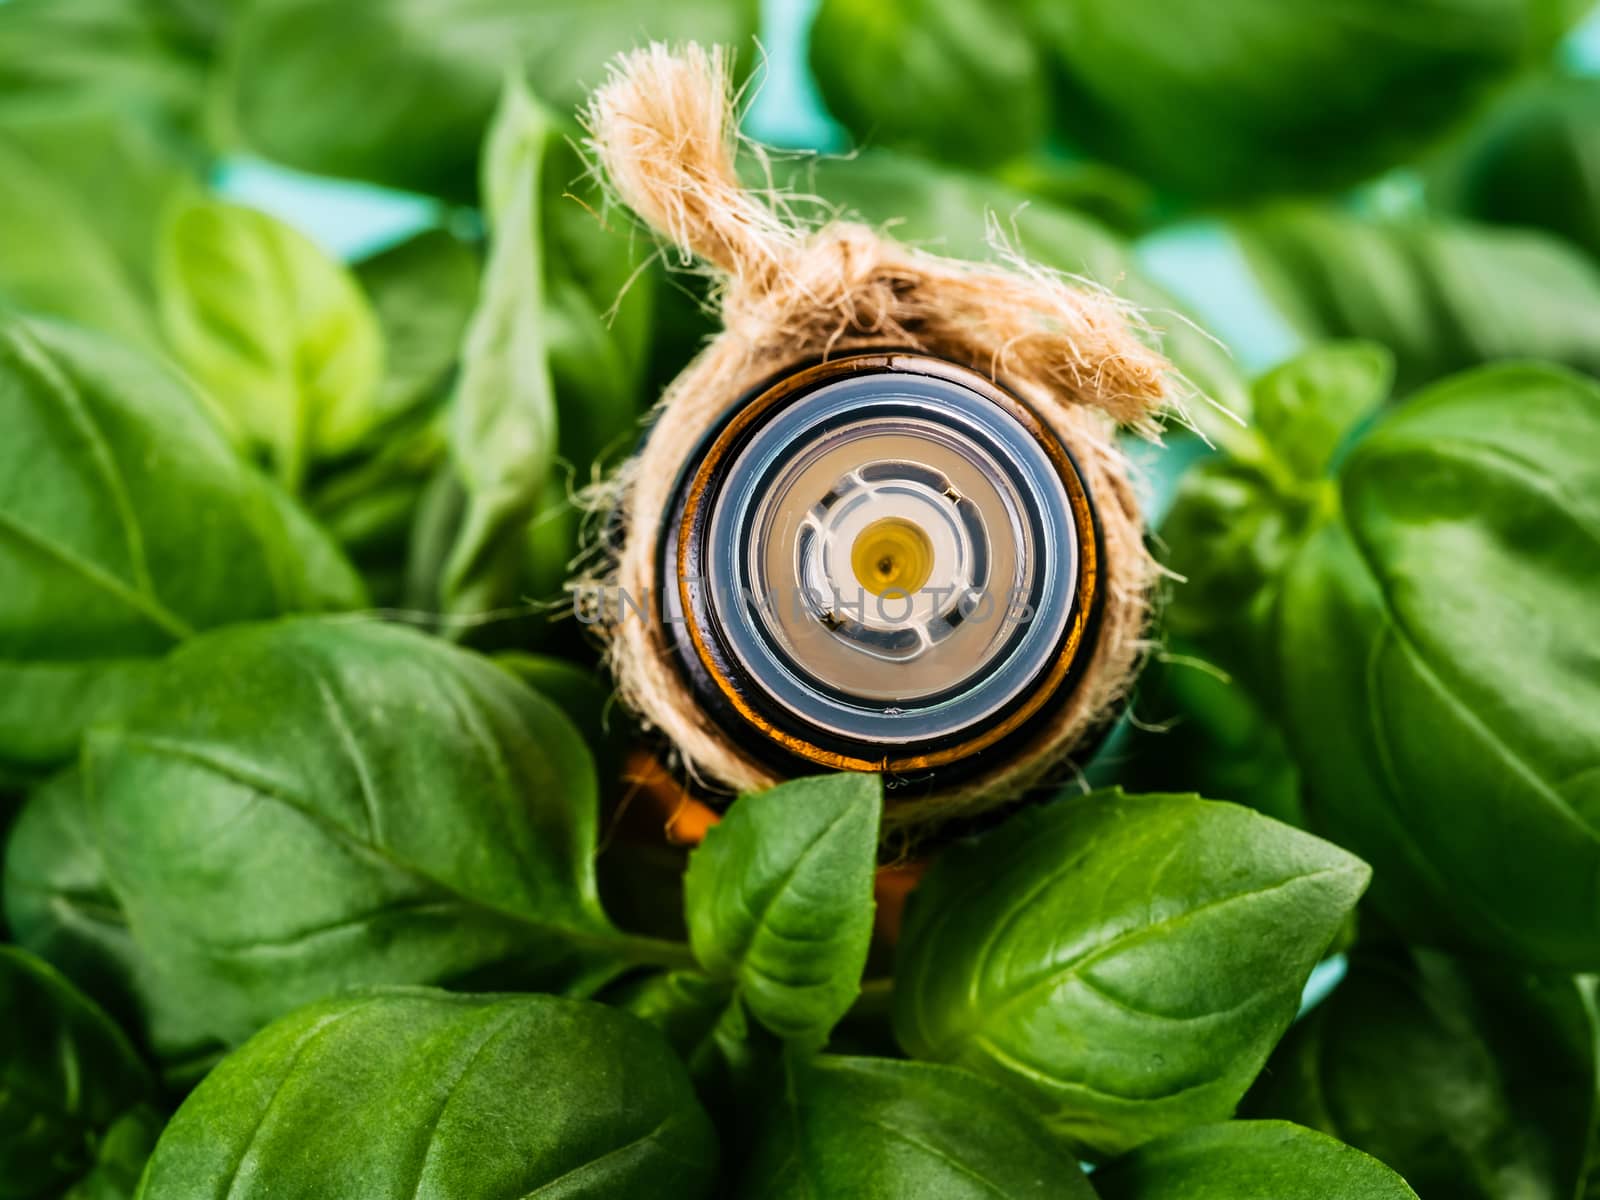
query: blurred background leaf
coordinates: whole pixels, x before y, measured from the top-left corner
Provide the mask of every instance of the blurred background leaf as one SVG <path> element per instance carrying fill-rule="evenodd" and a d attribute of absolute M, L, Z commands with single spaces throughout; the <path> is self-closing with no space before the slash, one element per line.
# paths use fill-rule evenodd
<path fill-rule="evenodd" d="M 1467 118 L 1505 79 L 1544 60 L 1585 6 L 1570 0 L 1319 0 L 1291 5 L 1272 0 L 1226 0 L 1205 4 L 1139 0 L 972 0 L 934 6 L 873 5 L 856 0 L 825 0 L 813 36 L 813 60 L 826 103 L 859 142 L 898 146 L 955 162 L 998 163 L 1048 139 L 1141 174 L 1173 193 L 1203 203 L 1345 187 L 1408 158 Z"/>
<path fill-rule="evenodd" d="M 1302 828 L 1306 826 L 1297 767 L 1277 727 L 1248 690 L 1216 666 L 1170 648 L 1142 674 L 1134 708 L 1137 726 L 1118 753 L 1119 779 L 1131 792 L 1194 791 L 1204 795 L 1225 796 L 1275 819 Z"/>
<path fill-rule="evenodd" d="M 385 414 L 403 414 L 440 397 L 449 382 L 478 293 L 481 279 L 480 255 L 474 247 L 443 229 L 427 229 L 400 243 L 361 260 L 355 266 L 356 276 L 374 306 L 387 352 L 378 408 Z"/>
<path fill-rule="evenodd" d="M 1564 236 L 1593 255 L 1600 256 L 1600 78 L 1553 78 L 1539 80 L 1494 111 L 1434 172 L 1433 195 L 1442 206 L 1480 220 L 1539 228 Z"/>
<path fill-rule="evenodd" d="M 198 200 L 175 208 L 166 224 L 158 267 L 161 319 L 174 355 L 199 383 L 242 448 L 269 461 L 287 490 L 298 492 L 312 461 L 352 451 L 386 416 L 376 405 L 385 349 L 375 313 L 352 274 L 294 228 L 254 209 L 212 200 Z"/>
<path fill-rule="evenodd" d="M 378 387 L 377 408 L 386 417 L 352 456 L 325 468 L 307 494 L 310 507 L 361 570 L 376 605 L 401 605 L 406 593 L 406 561 L 430 486 L 441 473 L 448 455 L 447 402 L 455 377 L 460 346 L 478 298 L 482 268 L 479 248 L 445 230 L 433 227 L 354 264 L 355 276 L 374 308 L 386 349 L 383 378 Z"/>
<path fill-rule="evenodd" d="M 1017 21 L 1015 0 L 915 0 L 889 4 L 879 0 L 824 0 L 811 32 L 810 64 L 834 114 L 865 143 L 983 167 L 1031 150 L 1045 137 L 1049 119 L 1044 60 L 1029 30 Z"/>
<path fill-rule="evenodd" d="M 0 122 L 25 114 L 91 106 L 132 119 L 153 120 L 177 129 L 191 129 L 199 121 L 206 66 L 171 40 L 155 5 L 139 0 L 9 0 L 0 6 Z"/>
<path fill-rule="evenodd" d="M 4 253 L 0 255 L 0 298 L 10 305 L 72 320 L 137 344 L 153 346 L 159 343 L 155 320 L 131 273 L 89 216 L 87 200 L 0 139 L 0 175 L 6 180 L 0 194 L 0 235 L 4 240 Z"/>
<path fill-rule="evenodd" d="M 630 240 L 605 227 L 598 214 L 600 198 L 572 144 L 577 128 L 530 93 L 519 78 L 511 78 L 484 148 L 483 174 L 492 236 L 478 300 L 464 336 L 460 371 L 448 407 L 451 483 L 440 483 L 440 505 L 425 515 L 439 524 L 426 531 L 436 548 L 448 540 L 449 553 L 412 580 L 421 590 L 415 599 L 465 623 L 451 628 L 465 633 L 470 623 L 527 602 L 557 600 L 576 551 L 580 511 L 571 496 L 611 453 L 632 445 L 651 338 L 652 290 Z"/>
<path fill-rule="evenodd" d="M 1236 230 L 1252 267 L 1282 311 L 1308 338 L 1359 337 L 1381 342 L 1395 352 L 1398 390 L 1405 392 L 1460 369 L 1504 358 L 1541 358 L 1600 374 L 1600 266 L 1561 239 L 1533 231 L 1510 230 L 1446 219 L 1371 220 L 1329 208 L 1291 207 L 1268 210 L 1241 220 Z"/>
<path fill-rule="evenodd" d="M 520 66 L 544 102 L 562 114 L 570 113 L 603 78 L 610 57 L 648 38 L 728 43 L 738 46 L 747 69 L 755 16 L 752 0 L 599 0 L 578 6 L 559 0 L 263 0 L 248 7 L 228 40 L 224 81 L 229 121 L 246 146 L 301 169 L 464 199 L 475 195 L 478 147 L 508 67 Z"/>
<path fill-rule="evenodd" d="M 1139 170 L 1175 191 L 1206 201 L 1342 187 L 1399 162 L 1464 117 L 1505 77 L 1546 57 L 1577 11 L 1571 0 L 1318 0 L 1290 5 L 1273 0 L 1222 0 L 1206 4 L 1140 0 L 1024 0 L 1025 8 L 1056 55 L 1057 111 L 1067 134 L 1101 158 Z"/>
<path fill-rule="evenodd" d="M 26 247 L 29 237 L 46 245 L 68 235 L 62 228 L 70 223 L 103 240 L 120 263 L 140 300 L 148 302 L 152 291 L 158 232 L 169 205 L 201 186 L 202 157 L 197 148 L 158 125 L 131 117 L 129 113 L 89 104 L 70 104 L 60 107 L 6 113 L 0 121 L 0 146 L 28 162 L 28 168 L 51 179 L 64 194 L 59 202 L 70 205 L 71 220 L 58 211 L 51 228 L 35 225 L 10 230 L 16 248 Z"/>
<path fill-rule="evenodd" d="M 0 1117 L 6 1134 L 0 1140 L 0 1183 L 9 1197 L 57 1195 L 95 1167 L 98 1142 L 119 1119 L 155 1097 L 154 1081 L 126 1037 L 106 1014 L 45 962 L 13 946 L 0 946 Z"/>

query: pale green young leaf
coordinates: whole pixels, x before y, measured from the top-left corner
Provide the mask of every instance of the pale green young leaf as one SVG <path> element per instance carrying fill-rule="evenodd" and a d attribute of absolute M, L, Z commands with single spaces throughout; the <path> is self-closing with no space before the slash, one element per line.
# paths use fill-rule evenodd
<path fill-rule="evenodd" d="M 440 585 L 444 611 L 473 614 L 494 609 L 508 599 L 506 555 L 520 561 L 520 530 L 533 518 L 557 453 L 558 415 L 548 356 L 549 331 L 545 319 L 544 166 L 552 144 L 563 136 L 558 121 L 515 78 L 508 80 L 484 149 L 483 184 L 492 242 L 478 303 L 468 328 L 450 419 L 452 461 L 467 495 L 466 511 Z"/>
<path fill-rule="evenodd" d="M 213 401 L 242 446 L 268 459 L 288 488 L 298 489 L 312 461 L 352 450 L 382 417 L 376 402 L 383 371 L 383 341 L 374 311 L 350 272 L 297 231 L 263 212 L 216 200 L 202 199 L 180 205 L 168 220 L 159 262 L 161 320 L 176 357 Z"/>
<path fill-rule="evenodd" d="M 1253 421 L 1270 449 L 1296 480 L 1315 481 L 1324 475 L 1342 443 L 1387 400 L 1394 373 L 1393 355 L 1382 346 L 1371 342 L 1335 342 L 1316 345 L 1262 376 L 1253 386 Z"/>

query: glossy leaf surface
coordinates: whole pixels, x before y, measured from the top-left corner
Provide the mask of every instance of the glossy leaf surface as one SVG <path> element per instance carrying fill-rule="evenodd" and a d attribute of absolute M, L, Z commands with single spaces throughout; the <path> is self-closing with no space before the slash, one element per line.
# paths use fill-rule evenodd
<path fill-rule="evenodd" d="M 991 834 L 947 849 L 910 900 L 896 968 L 895 1030 L 912 1056 L 953 1062 L 1012 1087 L 1032 1101 L 1054 1130 L 1094 1156 L 1111 1156 L 1172 1131 L 1228 1117 L 1298 1008 L 1302 985 L 1364 888 L 1370 873 L 1362 862 L 1334 846 L 1239 807 L 1183 796 L 1132 796 L 1110 790 L 1020 812 Z"/>

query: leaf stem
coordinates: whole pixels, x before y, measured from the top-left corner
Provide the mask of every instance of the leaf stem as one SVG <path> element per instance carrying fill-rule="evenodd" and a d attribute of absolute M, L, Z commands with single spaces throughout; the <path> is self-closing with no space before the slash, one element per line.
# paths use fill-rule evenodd
<path fill-rule="evenodd" d="M 572 935 L 572 940 L 579 948 L 598 952 L 638 966 L 654 966 L 666 969 L 699 969 L 688 943 L 623 932 L 597 932 Z"/>

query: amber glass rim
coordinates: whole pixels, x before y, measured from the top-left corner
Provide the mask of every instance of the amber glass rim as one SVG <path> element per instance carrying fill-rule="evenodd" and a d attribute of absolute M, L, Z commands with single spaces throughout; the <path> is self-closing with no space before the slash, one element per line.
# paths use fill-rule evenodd
<path fill-rule="evenodd" d="M 960 364 L 913 352 L 893 350 L 861 353 L 797 367 L 752 390 L 707 434 L 683 468 L 663 522 L 657 591 L 675 590 L 678 618 L 666 625 L 666 639 L 685 682 L 723 730 L 751 755 L 786 774 L 809 767 L 881 772 L 909 779 L 946 779 L 972 765 L 979 754 L 1026 741 L 1072 692 L 1090 656 L 1103 605 L 1103 540 L 1097 514 L 1071 452 L 1027 403 L 983 374 Z M 992 402 L 1028 431 L 1051 462 L 1063 483 L 1079 547 L 1073 600 L 1064 629 L 1034 679 L 994 718 L 954 735 L 895 745 L 841 737 L 834 731 L 817 729 L 775 703 L 729 651 L 702 589 L 691 584 L 698 579 L 708 512 L 719 494 L 719 472 L 753 431 L 782 409 L 828 383 L 863 374 L 920 374 L 951 382 Z"/>

